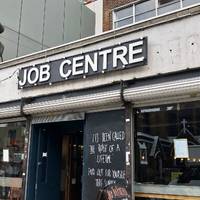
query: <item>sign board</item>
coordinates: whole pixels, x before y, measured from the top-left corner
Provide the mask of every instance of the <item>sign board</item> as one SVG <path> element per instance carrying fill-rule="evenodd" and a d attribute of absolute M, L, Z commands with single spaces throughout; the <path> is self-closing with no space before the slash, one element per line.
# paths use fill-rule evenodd
<path fill-rule="evenodd" d="M 34 66 L 30 66 L 20 69 L 19 73 L 19 77 L 18 86 L 21 89 L 27 87 L 36 86 L 40 85 L 47 84 L 51 85 L 58 82 L 75 79 L 84 79 L 88 77 L 93 75 L 102 74 L 112 71 L 120 70 L 144 65 L 147 64 L 147 38 L 141 38 L 102 49 L 99 49 L 95 51 L 81 53 L 81 54 L 63 58 L 62 59 L 54 60 L 44 63 L 39 64 Z"/>
<path fill-rule="evenodd" d="M 125 127 L 124 123 L 125 119 L 124 112 L 122 109 L 117 111 L 112 111 L 96 113 L 91 113 L 86 115 L 86 119 L 84 145 L 84 149 L 83 182 L 83 200 L 95 200 L 99 191 L 111 185 L 120 185 L 124 187 L 126 186 L 125 173 L 126 158 L 125 147 Z"/>
<path fill-rule="evenodd" d="M 174 139 L 174 153 L 175 153 L 174 157 L 177 158 L 189 158 L 189 154 L 188 141 L 187 139 Z"/>

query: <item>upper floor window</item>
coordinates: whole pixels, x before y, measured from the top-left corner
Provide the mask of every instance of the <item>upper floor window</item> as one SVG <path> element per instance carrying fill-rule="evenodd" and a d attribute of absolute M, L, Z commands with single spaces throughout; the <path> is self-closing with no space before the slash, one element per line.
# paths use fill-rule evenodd
<path fill-rule="evenodd" d="M 144 20 L 157 16 L 186 7 L 197 3 L 200 3 L 200 0 L 144 0 L 137 3 L 131 4 L 127 6 L 118 8 L 114 10 L 113 15 L 113 28 L 118 28 Z"/>
<path fill-rule="evenodd" d="M 158 0 L 158 15 L 166 13 L 171 11 L 176 10 L 180 8 L 181 8 L 181 3 L 180 5 L 181 1 L 179 0 Z"/>
<path fill-rule="evenodd" d="M 143 1 L 132 6 L 136 7 L 135 8 L 135 22 L 136 22 L 150 18 L 156 16 L 156 11 L 155 0 L 149 0 L 147 1 Z"/>
<path fill-rule="evenodd" d="M 120 9 L 115 11 L 114 14 L 114 28 L 118 28 L 126 25 L 131 24 L 133 23 L 133 19 L 134 15 L 133 10 L 133 5 L 131 5 L 131 6 Z"/>

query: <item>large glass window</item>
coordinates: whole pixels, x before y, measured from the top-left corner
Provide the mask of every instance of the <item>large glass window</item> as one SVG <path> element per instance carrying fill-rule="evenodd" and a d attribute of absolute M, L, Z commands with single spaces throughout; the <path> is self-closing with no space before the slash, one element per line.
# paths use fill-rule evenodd
<path fill-rule="evenodd" d="M 169 194 L 191 196 L 200 196 L 199 188 L 200 184 L 200 102 L 192 102 L 190 103 L 182 103 L 163 106 L 159 106 L 143 108 L 138 109 L 135 115 L 136 119 L 136 138 L 135 142 L 136 152 L 136 168 L 135 179 L 138 184 L 136 187 L 136 192 L 157 193 L 165 192 L 165 195 Z M 170 187 L 160 186 L 162 185 L 170 185 Z M 188 187 L 190 191 L 188 195 Z M 152 187 L 153 183 L 155 187 Z"/>
<path fill-rule="evenodd" d="M 0 124 L 0 199 L 3 200 L 17 199 L 21 199 L 22 191 L 22 175 L 23 167 L 24 153 L 25 131 L 25 123 L 21 122 L 18 122 L 14 123 L 8 123 Z"/>

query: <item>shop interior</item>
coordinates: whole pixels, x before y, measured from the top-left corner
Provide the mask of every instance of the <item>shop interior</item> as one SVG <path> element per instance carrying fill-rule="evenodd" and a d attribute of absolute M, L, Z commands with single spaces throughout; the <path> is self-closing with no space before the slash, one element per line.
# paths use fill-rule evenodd
<path fill-rule="evenodd" d="M 23 169 L 24 153 L 25 131 L 25 123 L 23 122 L 16 122 L 14 123 L 4 123 L 0 124 L 0 132 L 1 136 L 0 141 L 0 198 L 1 200 L 14 199 L 21 199 L 22 191 L 22 175 Z"/>
<path fill-rule="evenodd" d="M 136 165 L 135 172 L 136 176 L 135 179 L 138 184 L 149 185 L 153 184 L 160 185 L 171 185 L 192 187 L 196 186 L 200 186 L 200 102 L 190 102 L 188 103 L 178 103 L 176 104 L 148 107 L 137 109 L 135 116 L 136 120 L 136 128 L 135 126 L 136 133 L 135 137 L 136 155 Z M 181 190 L 177 190 L 177 195 L 181 195 Z"/>

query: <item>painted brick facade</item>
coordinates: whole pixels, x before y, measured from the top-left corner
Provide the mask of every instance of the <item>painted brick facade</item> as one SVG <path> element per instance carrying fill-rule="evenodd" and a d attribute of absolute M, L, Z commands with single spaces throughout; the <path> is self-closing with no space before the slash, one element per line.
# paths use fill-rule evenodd
<path fill-rule="evenodd" d="M 116 8 L 120 6 L 125 5 L 132 2 L 137 1 L 135 0 L 103 0 L 103 31 L 107 31 L 112 29 L 112 9 Z"/>

